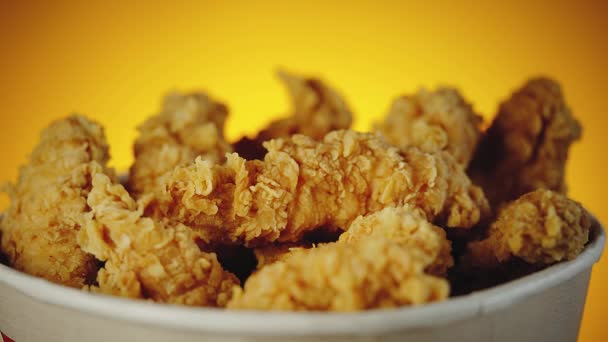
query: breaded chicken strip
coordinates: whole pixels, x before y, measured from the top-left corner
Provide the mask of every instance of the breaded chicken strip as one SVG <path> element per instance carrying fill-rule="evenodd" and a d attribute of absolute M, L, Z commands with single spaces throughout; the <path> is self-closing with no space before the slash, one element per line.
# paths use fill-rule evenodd
<path fill-rule="evenodd" d="M 589 214 L 579 203 L 569 199 L 563 195 L 549 190 L 541 189 L 524 195 L 515 201 L 505 206 L 498 218 L 491 226 L 485 240 L 470 243 L 465 261 L 473 267 L 491 268 L 512 258 L 519 258 L 531 264 L 548 265 L 565 260 L 571 260 L 581 253 L 588 240 L 591 221 Z"/>
<path fill-rule="evenodd" d="M 351 243 L 330 243 L 316 248 L 295 252 L 283 261 L 279 261 L 265 267 L 252 275 L 245 284 L 244 291 L 237 289 L 234 298 L 228 303 L 228 308 L 237 309 L 277 310 L 352 311 L 408 305 L 415 305 L 447 299 L 449 292 L 449 285 L 446 280 L 425 274 L 424 270 L 427 266 L 420 252 L 415 249 L 407 249 L 398 243 L 381 236 L 376 236 Z"/>
<path fill-rule="evenodd" d="M 361 240 L 373 238 L 378 235 L 383 236 L 401 245 L 405 248 L 420 250 L 428 265 L 426 271 L 427 273 L 439 276 L 446 276 L 447 270 L 455 264 L 451 254 L 451 243 L 447 238 L 444 230 L 428 222 L 424 213 L 419 209 L 410 206 L 388 207 L 366 216 L 361 216 L 354 220 L 346 232 L 339 237 L 339 243 L 350 243 Z"/>
<path fill-rule="evenodd" d="M 500 106 L 498 113 L 482 142 L 470 167 L 469 173 L 475 183 L 483 187 L 490 202 L 493 206 L 513 200 L 524 194 L 539 188 L 544 188 L 564 193 L 566 192 L 565 177 L 565 166 L 570 145 L 581 137 L 581 126 L 573 116 L 565 101 L 559 85 L 554 81 L 543 77 L 529 81 Z"/>
<path fill-rule="evenodd" d="M 5 186 L 12 202 L 4 215 L 0 227 L 2 234 L 2 250 L 8 257 L 11 266 L 30 274 L 45 278 L 56 283 L 78 288 L 93 281 L 99 265 L 94 257 L 82 251 L 77 244 L 76 236 L 84 223 L 84 216 L 89 209 L 86 202 L 86 198 L 91 188 L 91 177 L 97 173 L 106 172 L 103 167 L 109 158 L 108 148 L 103 129 L 100 125 L 80 116 L 71 116 L 65 119 L 54 122 L 41 133 L 41 139 L 29 158 L 29 163 L 21 168 L 17 184 Z"/>
<path fill-rule="evenodd" d="M 202 156 L 206 159 L 216 162 L 224 160 L 225 153 L 230 152 L 232 147 L 224 140 L 224 124 L 228 113 L 226 106 L 213 100 L 206 95 L 201 93 L 182 94 L 174 93 L 167 96 L 164 100 L 161 113 L 149 119 L 138 128 L 140 134 L 135 143 L 134 148 L 135 161 L 130 171 L 129 186 L 135 195 L 139 195 L 152 192 L 158 185 L 162 176 L 171 171 L 177 166 L 192 162 L 198 156 Z"/>
<path fill-rule="evenodd" d="M 293 113 L 289 117 L 272 122 L 269 126 L 261 131 L 254 139 L 244 138 L 235 144 L 235 151 L 247 160 L 258 159 L 263 159 L 266 152 L 262 142 L 277 138 L 287 138 L 294 134 L 301 134 L 311 137 L 316 140 L 320 140 L 330 131 L 350 128 L 352 121 L 352 113 L 340 95 L 321 81 L 313 78 L 304 78 L 284 72 L 279 72 L 279 77 L 286 85 L 293 103 Z"/>
<path fill-rule="evenodd" d="M 418 147 L 425 152 L 444 151 L 449 153 L 456 159 L 458 163 L 466 167 L 469 163 L 474 153 L 482 134 L 481 129 L 483 118 L 474 112 L 471 106 L 455 88 L 440 88 L 435 91 L 420 90 L 417 94 L 410 96 L 403 96 L 396 99 L 393 103 L 387 115 L 382 123 L 376 125 L 376 130 L 383 134 L 389 143 L 402 149 L 412 146 Z"/>
<path fill-rule="evenodd" d="M 93 178 L 93 187 L 87 201 L 92 209 L 84 228 L 79 232 L 78 241 L 83 249 L 106 263 L 97 275 L 98 288 L 92 287 L 93 291 L 126 297 L 151 299 L 158 302 L 205 306 L 224 306 L 230 298 L 232 287 L 239 283 L 235 276 L 223 270 L 214 253 L 203 253 L 196 244 L 196 236 L 191 229 L 181 224 L 172 224 L 166 221 L 157 221 L 142 216 L 145 203 L 136 203 L 122 186 L 113 182 L 107 176 L 99 174 Z"/>
<path fill-rule="evenodd" d="M 235 154 L 229 155 L 226 165 L 217 165 L 199 159 L 192 165 L 177 168 L 166 178 L 162 191 L 157 194 L 152 214 L 181 222 L 198 230 L 205 241 L 239 242 L 249 245 L 272 242 L 297 242 L 306 233 L 321 226 L 346 229 L 357 216 L 376 212 L 387 206 L 409 204 L 421 208 L 430 220 L 437 220 L 449 227 L 467 228 L 475 225 L 489 209 L 482 190 L 473 185 L 453 158 L 446 154 L 429 154 L 412 147 L 401 154 L 377 135 L 344 130 L 331 132 L 320 142 L 302 135 L 296 135 L 289 139 L 276 139 L 264 144 L 269 151 L 263 161 L 247 161 Z"/>

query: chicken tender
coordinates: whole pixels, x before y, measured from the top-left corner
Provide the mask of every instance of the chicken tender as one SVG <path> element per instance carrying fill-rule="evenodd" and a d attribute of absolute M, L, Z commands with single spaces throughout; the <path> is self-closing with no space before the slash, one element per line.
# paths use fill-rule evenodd
<path fill-rule="evenodd" d="M 588 240 L 591 221 L 589 214 L 579 203 L 569 199 L 563 195 L 546 189 L 540 189 L 533 192 L 526 194 L 503 208 L 498 218 L 491 226 L 485 240 L 469 243 L 468 255 L 464 258 L 472 267 L 491 268 L 499 264 L 504 263 L 515 257 L 532 264 L 548 265 L 565 260 L 571 260 L 581 253 Z"/>
<path fill-rule="evenodd" d="M 164 101 L 161 113 L 149 119 L 139 127 L 140 134 L 135 143 L 134 148 L 135 161 L 130 171 L 129 188 L 137 196 L 146 193 L 151 193 L 159 184 L 161 177 L 172 170 L 177 166 L 192 162 L 198 156 L 202 156 L 206 159 L 216 162 L 222 162 L 226 153 L 231 151 L 231 146 L 225 141 L 223 130 L 228 111 L 226 106 L 213 100 L 203 93 L 181 94 L 175 93 L 167 96 Z"/>
<path fill-rule="evenodd" d="M 448 268 L 452 267 L 454 262 L 451 252 L 451 243 L 447 238 L 444 230 L 428 222 L 425 213 L 418 209 L 408 206 L 388 207 L 377 212 L 366 216 L 361 216 L 354 220 L 346 232 L 339 237 L 339 243 L 348 243 L 371 238 L 378 235 L 383 236 L 409 249 L 416 249 L 422 251 L 427 265 L 427 273 L 439 276 L 446 276 Z"/>
<path fill-rule="evenodd" d="M 293 253 L 290 257 L 267 266 L 252 275 L 245 284 L 244 290 L 237 289 L 234 298 L 228 303 L 228 308 L 235 309 L 277 310 L 352 311 L 422 304 L 447 299 L 449 292 L 449 285 L 446 280 L 425 274 L 424 270 L 427 265 L 416 249 L 406 249 L 398 243 L 381 236 L 343 244 L 339 243 L 331 243 L 315 248 Z"/>
<path fill-rule="evenodd" d="M 469 172 L 474 182 L 482 186 L 491 204 L 495 206 L 511 201 L 526 193 L 540 188 L 544 188 L 559 192 L 566 193 L 565 176 L 565 166 L 570 145 L 581 137 L 581 126 L 573 116 L 565 101 L 559 85 L 555 81 L 544 78 L 532 79 L 513 94 L 511 98 L 501 104 L 497 115 L 482 142 L 471 165 Z"/>
<path fill-rule="evenodd" d="M 114 183 L 106 175 L 98 174 L 93 179 L 93 187 L 88 197 L 88 203 L 92 210 L 83 229 L 79 232 L 78 241 L 83 249 L 105 262 L 105 266 L 99 272 L 97 278 L 99 287 L 92 287 L 93 291 L 125 297 L 150 299 L 161 302 L 190 305 L 220 307 L 225 306 L 232 293 L 232 288 L 239 283 L 235 276 L 223 270 L 215 254 L 202 252 L 196 244 L 197 237 L 191 229 L 181 224 L 173 224 L 165 220 L 156 221 L 142 216 L 145 205 L 145 198 L 138 203 L 133 200 L 122 185 Z"/>
<path fill-rule="evenodd" d="M 395 100 L 383 122 L 376 125 L 375 129 L 386 137 L 387 141 L 393 145 L 403 149 L 411 146 L 415 146 L 426 152 L 445 151 L 451 154 L 459 163 L 465 167 L 469 164 L 482 134 L 481 127 L 483 121 L 482 117 L 474 112 L 471 106 L 455 88 L 440 88 L 434 92 L 423 89 L 413 96 L 402 96 Z"/>
<path fill-rule="evenodd" d="M 110 172 L 103 167 L 109 159 L 109 152 L 103 129 L 100 125 L 80 116 L 72 116 L 53 123 L 42 132 L 40 141 L 31 154 L 28 164 L 22 167 L 16 184 L 6 186 L 11 202 L 0 225 L 2 233 L 2 250 L 7 256 L 12 267 L 30 274 L 61 284 L 78 288 L 94 280 L 99 264 L 93 256 L 82 251 L 77 244 L 76 237 L 84 223 L 85 215 L 89 209 L 86 202 L 86 198 L 91 188 L 91 178 L 95 173 Z"/>
<path fill-rule="evenodd" d="M 277 138 L 287 138 L 294 134 L 303 134 L 318 140 L 322 139 L 330 131 L 349 128 L 352 123 L 352 113 L 340 95 L 335 91 L 319 80 L 311 78 L 304 78 L 284 72 L 280 72 L 279 77 L 285 84 L 289 92 L 294 106 L 292 116 L 272 122 L 269 126 L 261 131 L 254 139 L 244 138 L 235 144 L 235 150 L 238 154 L 247 159 L 263 159 L 266 152 L 262 142 Z"/>
<path fill-rule="evenodd" d="M 177 168 L 166 178 L 162 191 L 157 194 L 153 215 L 170 218 L 197 229 L 205 241 L 219 241 L 248 244 L 299 241 L 305 233 L 322 226 L 344 229 L 358 216 L 376 212 L 387 206 L 409 204 L 421 208 L 430 220 L 437 220 L 449 227 L 467 228 L 475 225 L 489 209 L 482 190 L 473 185 L 452 157 L 446 154 L 429 154 L 412 147 L 402 155 L 377 135 L 344 130 L 330 133 L 320 142 L 300 134 L 286 140 L 278 138 L 265 144 L 269 151 L 263 161 L 247 161 L 235 154 L 229 155 L 226 165 L 216 165 L 200 159 L 191 165 Z"/>

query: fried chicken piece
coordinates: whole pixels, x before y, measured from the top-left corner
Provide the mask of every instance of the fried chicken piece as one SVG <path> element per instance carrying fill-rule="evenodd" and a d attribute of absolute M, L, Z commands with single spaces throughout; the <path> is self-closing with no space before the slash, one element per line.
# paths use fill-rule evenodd
<path fill-rule="evenodd" d="M 134 151 L 135 161 L 130 171 L 129 188 L 137 196 L 152 192 L 159 184 L 161 177 L 172 170 L 177 166 L 192 162 L 198 155 L 215 162 L 222 162 L 226 153 L 231 151 L 231 147 L 224 139 L 224 124 L 228 113 L 226 106 L 213 100 L 206 95 L 201 93 L 182 94 L 174 93 L 168 95 L 164 100 L 161 113 L 149 119 L 138 128 L 140 134 L 134 145 Z"/>
<path fill-rule="evenodd" d="M 326 134 L 333 130 L 348 129 L 352 123 L 352 113 L 340 95 L 321 81 L 313 78 L 304 78 L 284 72 L 279 72 L 279 77 L 285 84 L 291 97 L 294 106 L 292 116 L 272 122 L 253 139 L 245 137 L 235 144 L 234 148 L 237 153 L 248 160 L 263 159 L 266 152 L 262 142 L 277 138 L 287 138 L 294 134 L 303 134 L 318 140 L 322 139 Z"/>
<path fill-rule="evenodd" d="M 372 238 L 377 235 L 383 236 L 409 249 L 414 248 L 421 251 L 427 265 L 426 272 L 437 276 L 446 276 L 448 268 L 452 267 L 454 263 L 451 253 L 451 244 L 442 228 L 435 226 L 427 221 L 426 216 L 421 210 L 410 206 L 403 206 L 399 207 L 388 207 L 366 216 L 361 216 L 354 220 L 346 232 L 339 237 L 339 243 L 350 243 L 361 240 Z"/>
<path fill-rule="evenodd" d="M 89 209 L 86 202 L 86 198 L 91 188 L 91 176 L 97 173 L 110 172 L 103 167 L 109 159 L 109 153 L 103 129 L 100 125 L 83 117 L 75 115 L 53 123 L 42 132 L 39 144 L 34 149 L 29 159 L 29 163 L 21 168 L 17 183 L 4 186 L 12 201 L 0 225 L 2 233 L 2 250 L 7 256 L 12 267 L 30 274 L 64 285 L 79 288 L 93 280 L 99 266 L 94 257 L 82 251 L 77 244 L 76 236 L 84 222 L 84 216 Z"/>
<path fill-rule="evenodd" d="M 267 266 L 252 275 L 245 284 L 244 291 L 236 288 L 235 295 L 227 307 L 232 309 L 342 311 L 352 311 L 422 304 L 447 299 L 449 292 L 449 285 L 446 280 L 425 274 L 424 270 L 427 265 L 416 249 L 407 249 L 398 243 L 379 235 L 350 243 L 331 243 L 315 248 L 293 253 L 290 257 Z"/>
<path fill-rule="evenodd" d="M 109 294 L 126 297 L 151 299 L 158 302 L 204 306 L 224 306 L 231 296 L 232 288 L 239 283 L 235 276 L 223 270 L 215 254 L 202 252 L 195 241 L 197 237 L 191 229 L 181 224 L 173 224 L 165 220 L 156 221 L 142 216 L 145 205 L 145 197 L 139 203 L 133 200 L 122 185 L 112 182 L 106 175 L 98 174 L 93 179 L 93 187 L 88 197 L 88 203 L 92 210 L 84 227 L 79 233 L 78 241 L 83 250 L 93 254 L 99 259 L 106 262 L 104 268 L 100 269 L 97 278 L 99 287 L 91 290 Z"/>
<path fill-rule="evenodd" d="M 345 130 L 331 132 L 320 142 L 302 135 L 297 135 L 287 140 L 277 139 L 264 144 L 270 150 L 263 161 L 247 161 L 235 154 L 229 155 L 226 165 L 217 165 L 199 159 L 192 165 L 177 168 L 166 178 L 162 191 L 158 193 L 152 214 L 158 217 L 167 217 L 197 229 L 205 241 L 237 242 L 252 245 L 259 243 L 299 241 L 305 233 L 322 226 L 345 229 L 358 216 L 376 212 L 387 206 L 411 204 L 422 209 L 430 220 L 437 220 L 449 227 L 467 228 L 475 225 L 489 209 L 482 190 L 472 184 L 462 169 L 450 155 L 424 153 L 415 148 L 408 149 L 401 155 L 397 149 L 390 146 L 378 135 Z"/>
<path fill-rule="evenodd" d="M 564 193 L 566 192 L 565 177 L 565 166 L 570 145 L 581 137 L 582 130 L 580 124 L 573 116 L 565 101 L 559 85 L 555 81 L 544 78 L 531 80 L 513 94 L 511 98 L 501 104 L 497 115 L 483 140 L 471 164 L 469 172 L 474 182 L 482 186 L 491 204 L 497 206 L 515 199 L 524 194 L 539 188 L 544 188 Z"/>
<path fill-rule="evenodd" d="M 383 122 L 376 125 L 375 129 L 385 136 L 388 142 L 402 149 L 412 146 L 418 147 L 425 152 L 446 151 L 452 155 L 458 163 L 466 167 L 469 163 L 474 153 L 482 134 L 481 129 L 483 118 L 474 112 L 471 105 L 466 101 L 456 89 L 450 88 L 440 88 L 434 92 L 423 89 L 413 96 L 401 96 L 395 100 Z"/>
<path fill-rule="evenodd" d="M 571 260 L 581 253 L 588 240 L 591 221 L 589 214 L 580 204 L 559 193 L 544 189 L 540 189 L 524 195 L 515 201 L 505 206 L 497 219 L 491 226 L 486 240 L 469 243 L 468 253 L 465 257 L 466 263 L 478 268 L 492 268 L 513 258 L 519 258 L 530 264 L 548 265 L 565 260 Z"/>

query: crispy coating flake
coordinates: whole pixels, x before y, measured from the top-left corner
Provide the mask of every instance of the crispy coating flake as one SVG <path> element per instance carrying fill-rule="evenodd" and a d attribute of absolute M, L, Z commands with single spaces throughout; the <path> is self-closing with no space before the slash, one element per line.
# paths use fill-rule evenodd
<path fill-rule="evenodd" d="M 426 216 L 421 210 L 408 206 L 388 207 L 366 216 L 361 216 L 354 220 L 346 232 L 340 235 L 339 243 L 350 243 L 364 239 L 372 238 L 377 235 L 383 236 L 396 242 L 406 248 L 420 250 L 427 264 L 427 273 L 439 276 L 446 276 L 447 270 L 455 264 L 451 254 L 451 244 L 442 228 L 435 226 L 427 221 Z"/>
<path fill-rule="evenodd" d="M 169 172 L 179 165 L 192 162 L 197 156 L 202 156 L 206 159 L 216 162 L 222 162 L 226 153 L 231 151 L 231 147 L 224 139 L 224 124 L 228 113 L 226 106 L 213 100 L 206 95 L 201 93 L 182 94 L 174 93 L 168 95 L 164 100 L 161 113 L 149 119 L 138 128 L 140 133 L 135 143 L 134 148 L 135 161 L 130 171 L 129 187 L 138 196 L 145 193 L 150 193 L 157 187 L 162 176 Z"/>
<path fill-rule="evenodd" d="M 97 173 L 106 172 L 103 167 L 109 158 L 108 148 L 102 126 L 80 116 L 71 116 L 65 119 L 53 123 L 42 132 L 40 142 L 31 154 L 29 163 L 21 168 L 17 183 L 4 187 L 11 197 L 11 203 L 0 226 L 2 233 L 2 250 L 8 257 L 11 266 L 30 274 L 48 279 L 53 282 L 73 287 L 82 287 L 94 278 L 99 265 L 93 256 L 81 251 L 75 239 L 84 222 L 85 213 L 89 210 L 86 202 L 86 198 L 91 188 L 91 176 Z"/>
<path fill-rule="evenodd" d="M 293 103 L 293 113 L 289 117 L 272 122 L 268 127 L 264 129 L 253 139 L 244 138 L 235 144 L 235 150 L 238 154 L 247 159 L 263 159 L 266 150 L 263 146 L 263 142 L 277 138 L 288 138 L 294 134 L 301 134 L 311 137 L 316 140 L 320 140 L 328 133 L 333 130 L 348 129 L 352 123 L 352 113 L 340 95 L 334 90 L 319 80 L 311 78 L 304 78 L 284 72 L 280 72 L 279 77 L 286 85 Z"/>
<path fill-rule="evenodd" d="M 267 244 L 254 248 L 253 251 L 257 261 L 257 269 L 259 269 L 274 262 L 285 259 L 295 252 L 311 248 L 314 248 L 322 244 L 332 243 L 337 241 L 344 231 L 340 229 L 336 229 L 329 227 L 321 227 L 304 235 L 304 237 L 296 242 L 288 242 Z"/>
<path fill-rule="evenodd" d="M 206 241 L 238 242 L 253 245 L 257 242 L 294 242 L 300 240 L 305 233 L 321 226 L 345 228 L 358 216 L 376 212 L 387 206 L 410 204 L 422 209 L 430 220 L 436 219 L 450 227 L 468 228 L 476 224 L 488 209 L 483 192 L 473 185 L 453 158 L 446 154 L 429 154 L 412 147 L 401 154 L 377 135 L 344 130 L 329 133 L 321 143 L 303 135 L 297 135 L 288 140 L 278 139 L 265 143 L 269 151 L 263 161 L 247 161 L 235 154 L 229 155 L 226 165 L 217 165 L 198 159 L 194 164 L 176 168 L 157 195 L 153 215 L 167 217 L 197 229 Z"/>
<path fill-rule="evenodd" d="M 455 88 L 440 88 L 434 92 L 423 89 L 413 96 L 404 96 L 396 98 L 383 122 L 376 125 L 376 130 L 383 134 L 389 143 L 402 149 L 412 146 L 415 146 L 426 152 L 445 151 L 449 153 L 456 159 L 458 163 L 466 167 L 471 159 L 482 134 L 481 127 L 483 121 L 482 117 L 474 112 L 471 106 Z"/>
<path fill-rule="evenodd" d="M 482 142 L 468 172 L 476 184 L 481 185 L 493 206 L 513 200 L 524 194 L 539 188 L 544 188 L 564 193 L 566 192 L 565 177 L 565 166 L 570 145 L 581 137 L 582 128 L 579 123 L 573 116 L 564 99 L 560 86 L 554 81 L 543 77 L 529 81 L 500 106 L 498 113 Z"/>
<path fill-rule="evenodd" d="M 233 286 L 239 285 L 235 276 L 223 270 L 215 254 L 202 252 L 196 244 L 196 236 L 191 229 L 181 224 L 172 224 L 166 221 L 156 221 L 151 218 L 142 217 L 145 199 L 137 203 L 131 198 L 122 185 L 114 183 L 104 175 L 96 175 L 93 179 L 93 187 L 88 197 L 88 202 L 92 210 L 84 227 L 79 234 L 78 241 L 83 249 L 106 262 L 104 267 L 99 271 L 97 279 L 99 287 L 91 290 L 125 297 L 150 299 L 159 302 L 204 306 L 224 306 L 230 298 Z"/>
<path fill-rule="evenodd" d="M 235 309 L 342 311 L 352 311 L 408 305 L 415 305 L 447 299 L 449 292 L 449 285 L 446 280 L 425 274 L 424 269 L 427 265 L 416 249 L 407 249 L 385 237 L 378 236 L 370 239 L 364 239 L 350 243 L 332 243 L 293 253 L 290 257 L 267 266 L 252 275 L 245 284 L 244 290 L 236 289 L 234 298 L 228 303 L 228 308 Z"/>
<path fill-rule="evenodd" d="M 276 243 L 267 245 L 260 247 L 254 248 L 254 253 L 257 260 L 257 269 L 260 269 L 275 262 L 283 260 L 295 252 L 313 247 L 315 245 L 305 241 L 304 242 L 290 243 Z"/>
<path fill-rule="evenodd" d="M 513 256 L 532 264 L 548 265 L 565 260 L 571 260 L 581 253 L 588 240 L 591 221 L 589 214 L 579 203 L 569 199 L 563 195 L 549 190 L 541 189 L 524 195 L 515 201 L 505 206 L 498 218 L 491 226 L 485 240 L 470 243 L 468 253 L 465 258 L 473 267 L 490 268 L 507 261 Z"/>

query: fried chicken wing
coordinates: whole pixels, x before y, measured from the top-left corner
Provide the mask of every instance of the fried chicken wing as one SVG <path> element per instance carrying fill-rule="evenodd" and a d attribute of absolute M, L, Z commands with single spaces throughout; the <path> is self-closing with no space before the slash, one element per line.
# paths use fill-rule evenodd
<path fill-rule="evenodd" d="M 423 89 L 413 96 L 402 96 L 395 100 L 383 122 L 376 125 L 375 129 L 384 135 L 389 143 L 402 149 L 412 146 L 418 147 L 425 152 L 446 151 L 454 157 L 458 163 L 466 167 L 471 159 L 482 134 L 481 127 L 483 121 L 482 117 L 474 112 L 471 106 L 455 88 L 440 88 L 434 92 Z"/>
<path fill-rule="evenodd" d="M 304 78 L 284 72 L 280 72 L 279 77 L 285 84 L 289 92 L 294 106 L 292 116 L 272 122 L 269 126 L 261 131 L 254 139 L 244 138 L 235 144 L 235 151 L 247 160 L 258 159 L 263 159 L 266 152 L 262 142 L 277 138 L 287 138 L 294 134 L 303 134 L 318 140 L 322 139 L 330 131 L 350 128 L 352 121 L 352 113 L 340 95 L 335 91 L 319 80 L 311 78 Z"/>
<path fill-rule="evenodd" d="M 161 177 L 179 165 L 192 162 L 197 156 L 201 156 L 212 161 L 223 161 L 225 153 L 230 152 L 232 147 L 224 140 L 224 124 L 228 113 L 226 106 L 213 100 L 203 93 L 182 94 L 174 93 L 167 96 L 164 101 L 161 113 L 149 119 L 138 128 L 140 133 L 134 145 L 134 151 L 135 161 L 130 171 L 129 187 L 136 196 L 152 192 L 159 184 Z"/>
<path fill-rule="evenodd" d="M 563 195 L 546 189 L 540 189 L 524 195 L 515 201 L 505 206 L 489 229 L 488 236 L 485 240 L 470 243 L 465 259 L 472 267 L 491 268 L 499 264 L 504 263 L 515 257 L 532 264 L 548 265 L 565 260 L 571 260 L 581 253 L 588 240 L 591 221 L 589 214 L 579 203 L 569 199 Z"/>
<path fill-rule="evenodd" d="M 363 239 L 349 243 L 332 243 L 293 253 L 290 257 L 267 266 L 252 275 L 247 281 L 243 290 L 237 289 L 234 298 L 228 303 L 228 308 L 235 309 L 342 311 L 352 311 L 408 305 L 415 305 L 447 299 L 449 292 L 449 285 L 446 280 L 425 274 L 424 270 L 427 265 L 416 249 L 406 249 L 398 243 L 381 236 L 368 239 Z"/>
<path fill-rule="evenodd" d="M 206 241 L 224 241 L 254 245 L 258 242 L 296 242 L 306 233 L 321 226 L 345 229 L 358 216 L 376 212 L 387 206 L 411 204 L 422 209 L 430 220 L 438 220 L 450 227 L 468 228 L 476 224 L 489 207 L 481 189 L 473 185 L 452 157 L 446 154 L 428 154 L 412 148 L 401 154 L 377 135 L 344 130 L 330 133 L 320 142 L 300 134 L 288 139 L 273 140 L 265 144 L 269 151 L 263 161 L 247 161 L 235 154 L 229 155 L 226 165 L 218 165 L 199 159 L 192 165 L 177 168 L 166 178 L 162 191 L 158 193 L 153 215 L 167 217 L 197 229 Z"/>
<path fill-rule="evenodd" d="M 98 268 L 98 263 L 93 256 L 81 250 L 77 244 L 76 237 L 84 222 L 84 216 L 89 209 L 86 202 L 86 198 L 91 188 L 91 178 L 95 173 L 111 172 L 103 168 L 109 158 L 108 148 L 103 129 L 100 125 L 80 116 L 72 116 L 53 123 L 42 132 L 40 141 L 31 154 L 28 164 L 22 167 L 16 184 L 6 186 L 11 202 L 0 225 L 2 240 L 2 250 L 7 256 L 12 267 L 57 283 L 79 288 L 93 280 Z"/>
<path fill-rule="evenodd" d="M 565 177 L 565 166 L 570 145 L 581 137 L 581 126 L 573 116 L 564 99 L 560 86 L 555 81 L 545 78 L 531 79 L 505 102 L 501 104 L 497 115 L 482 142 L 469 169 L 469 173 L 474 182 L 482 186 L 490 202 L 494 206 L 513 200 L 524 194 L 539 188 L 544 188 L 564 193 L 566 192 Z"/>
<path fill-rule="evenodd" d="M 427 221 L 426 216 L 421 210 L 410 206 L 403 206 L 399 207 L 388 207 L 366 216 L 361 216 L 354 220 L 346 232 L 339 237 L 339 243 L 350 243 L 361 240 L 372 238 L 377 235 L 383 236 L 407 248 L 420 250 L 427 264 L 427 273 L 439 276 L 446 276 L 447 270 L 455 264 L 451 254 L 451 245 L 443 229 L 433 225 Z"/>
<path fill-rule="evenodd" d="M 239 283 L 235 276 L 223 270 L 215 254 L 202 252 L 196 244 L 197 237 L 191 229 L 181 224 L 173 224 L 165 220 L 155 220 L 142 216 L 145 205 L 145 197 L 138 203 L 133 200 L 122 185 L 112 182 L 107 176 L 99 174 L 93 178 L 93 187 L 88 197 L 88 203 L 92 210 L 84 227 L 79 233 L 78 241 L 83 250 L 93 254 L 99 259 L 106 262 L 104 268 L 100 269 L 97 278 L 99 286 L 91 290 L 125 297 L 150 299 L 160 302 L 205 306 L 224 306 L 231 296 L 232 288 Z"/>

